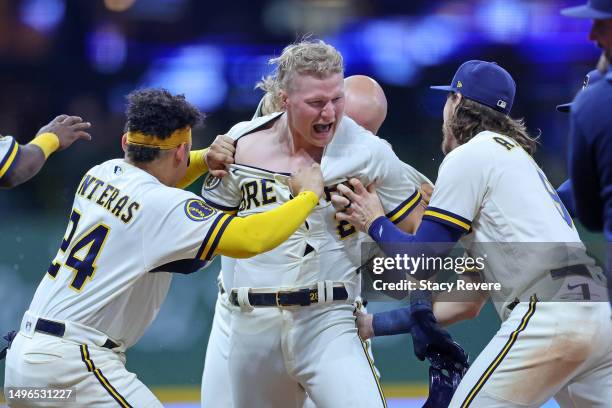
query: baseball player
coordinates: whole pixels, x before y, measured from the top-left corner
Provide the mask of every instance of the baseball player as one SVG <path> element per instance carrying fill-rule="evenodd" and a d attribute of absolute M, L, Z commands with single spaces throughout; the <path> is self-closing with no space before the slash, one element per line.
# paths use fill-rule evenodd
<path fill-rule="evenodd" d="M 218 278 L 219 288 L 219 293 L 215 307 L 215 313 L 206 351 L 201 389 L 201 407 L 233 407 L 229 373 L 228 358 L 230 348 L 229 331 L 231 316 L 231 310 L 227 298 L 227 293 L 222 283 L 221 273 Z M 356 75 L 345 78 L 345 114 L 351 118 L 357 123 L 374 134 L 377 133 L 386 116 L 387 110 L 387 101 L 384 92 L 378 83 L 368 76 Z M 275 106 L 272 93 L 266 93 L 257 108 L 254 118 L 265 116 L 283 109 L 279 106 Z M 233 158 L 233 141 L 230 137 L 227 142 L 220 138 L 212 145 L 212 149 L 221 146 Z M 223 270 L 233 271 L 234 262 L 232 258 L 222 257 Z M 218 162 L 212 157 L 211 168 L 223 169 L 227 162 Z M 312 401 L 307 395 L 304 407 L 315 407 Z M 371 345 L 369 340 L 366 345 L 372 360 Z"/>
<path fill-rule="evenodd" d="M 360 264 L 359 244 L 364 237 L 345 223 L 336 223 L 329 197 L 336 186 L 353 176 L 368 182 L 379 178 L 385 208 L 392 218 L 408 230 L 413 230 L 419 217 L 419 186 L 428 179 L 398 160 L 389 146 L 344 115 L 343 65 L 341 55 L 332 47 L 319 41 L 305 41 L 287 47 L 277 60 L 277 72 L 265 81 L 264 88 L 271 91 L 284 111 L 234 126 L 228 134 L 236 140 L 235 164 L 229 167 L 229 175 L 220 180 L 210 177 L 205 180 L 203 196 L 210 205 L 247 215 L 278 206 L 289 197 L 284 184 L 285 175 L 300 163 L 321 162 L 325 180 L 328 204 L 316 210 L 303 226 L 276 250 L 248 262 L 236 261 L 233 275 L 222 266 L 223 279 L 232 308 L 228 361 L 235 407 L 302 406 L 306 391 L 317 407 L 341 406 L 374 407 L 386 404 L 374 370 L 355 329 L 352 302 L 360 292 L 360 281 L 356 271 Z M 403 185 L 408 192 L 397 194 Z"/>
<path fill-rule="evenodd" d="M 76 116 L 60 115 L 39 130 L 35 138 L 26 145 L 19 145 L 14 138 L 10 136 L 0 137 L 0 188 L 12 188 L 27 181 L 38 173 L 47 159 L 53 152 L 67 148 L 78 139 L 91 140 L 91 136 L 85 131 L 91 127 L 90 122 L 83 122 L 82 118 Z"/>
<path fill-rule="evenodd" d="M 606 109 L 612 100 L 612 73 L 608 67 L 604 80 L 599 82 L 579 93 L 574 100 L 571 112 L 570 129 L 569 171 L 573 186 L 577 215 L 581 222 L 589 229 L 603 232 L 608 245 L 607 275 L 608 281 L 612 281 L 612 212 L 612 119 Z M 571 17 L 592 19 L 593 23 L 589 36 L 602 50 L 608 62 L 612 60 L 612 0 L 593 0 L 584 5 L 562 10 L 562 14 Z M 612 300 L 612 282 L 609 291 Z"/>
<path fill-rule="evenodd" d="M 338 219 L 345 220 L 368 232 L 388 254 L 411 253 L 410 243 L 429 242 L 453 243 L 460 241 L 471 256 L 484 258 L 483 281 L 490 283 L 501 283 L 501 290 L 489 292 L 502 320 L 501 328 L 471 366 L 453 397 L 450 407 L 538 407 L 554 396 L 563 407 L 606 407 L 612 399 L 612 344 L 608 341 L 612 335 L 612 324 L 601 283 L 602 277 L 585 251 L 571 219 L 541 170 L 530 157 L 536 145 L 526 132 L 523 122 L 509 118 L 515 92 L 515 84 L 510 74 L 496 64 L 482 61 L 468 61 L 459 68 L 450 86 L 433 88 L 450 92 L 444 109 L 443 148 L 446 157 L 441 166 L 431 201 L 415 236 L 401 232 L 384 216 L 373 188 L 366 190 L 359 181 L 354 181 L 355 193 L 341 185 L 339 189 L 351 202 L 350 210 L 338 213 Z M 409 313 L 401 316 L 401 324 L 419 326 L 418 318 Z M 447 249 L 440 251 L 428 247 L 429 255 L 444 256 Z M 536 243 L 546 243 L 544 257 Z M 415 276 L 425 278 L 430 275 L 421 271 Z M 404 243 L 401 249 L 391 243 Z M 442 322 L 447 316 L 437 316 Z M 567 298 L 574 302 L 560 302 Z"/>
<path fill-rule="evenodd" d="M 559 186 L 557 193 L 567 209 L 569 214 L 574 218 L 576 217 L 576 212 L 573 188 L 571 179 L 568 179 Z M 598 62 L 597 68 L 589 72 L 585 77 L 582 84 L 582 90 L 602 79 L 607 70 L 607 59 L 605 58 L 605 54 L 603 54 Z M 562 104 L 556 106 L 557 111 L 564 113 L 569 113 L 574 102 L 570 102 Z"/>
<path fill-rule="evenodd" d="M 66 234 L 37 290 L 6 356 L 5 393 L 10 406 L 47 406 L 52 404 L 12 396 L 11 387 L 73 388 L 76 395 L 74 406 L 161 407 L 161 403 L 125 366 L 125 350 L 137 342 L 156 315 L 166 295 L 171 279 L 169 272 L 190 273 L 203 267 L 217 254 L 244 258 L 267 251 L 284 241 L 301 225 L 318 202 L 323 191 L 322 174 L 316 165 L 298 171 L 289 181 L 294 198 L 271 211 L 243 218 L 217 212 L 195 195 L 173 187 L 185 176 L 191 143 L 191 128 L 199 122 L 201 114 L 181 96 L 174 96 L 164 90 L 135 91 L 128 98 L 126 133 L 122 140 L 126 157 L 105 162 L 88 171 L 77 188 Z"/>

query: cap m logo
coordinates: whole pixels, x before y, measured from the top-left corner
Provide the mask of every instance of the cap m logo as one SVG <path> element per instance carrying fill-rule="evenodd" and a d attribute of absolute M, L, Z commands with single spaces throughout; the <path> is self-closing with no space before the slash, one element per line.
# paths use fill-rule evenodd
<path fill-rule="evenodd" d="M 458 80 L 457 85 L 456 87 L 458 88 L 462 88 L 463 86 L 462 82 L 460 80 L 459 82 Z"/>

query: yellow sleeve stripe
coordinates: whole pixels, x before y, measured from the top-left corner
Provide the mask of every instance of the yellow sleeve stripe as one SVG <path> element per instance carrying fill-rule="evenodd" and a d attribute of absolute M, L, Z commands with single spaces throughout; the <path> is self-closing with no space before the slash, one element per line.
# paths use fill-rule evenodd
<path fill-rule="evenodd" d="M 400 204 L 397 208 L 386 215 L 392 222 L 396 224 L 403 220 L 414 209 L 421 199 L 421 193 L 417 190 L 406 200 Z"/>
<path fill-rule="evenodd" d="M 453 226 L 458 227 L 466 231 L 470 231 L 471 227 L 471 222 L 463 218 L 449 212 L 430 207 L 424 212 L 423 219 L 432 218 L 438 221 L 443 221 L 443 223 Z"/>
<path fill-rule="evenodd" d="M 212 224 L 200 248 L 196 257 L 205 261 L 211 260 L 221 237 L 227 226 L 233 217 L 229 214 L 221 213 Z"/>
<path fill-rule="evenodd" d="M 19 144 L 14 140 L 8 152 L 0 163 L 0 179 L 1 179 L 8 174 L 10 169 L 15 162 L 19 152 Z"/>

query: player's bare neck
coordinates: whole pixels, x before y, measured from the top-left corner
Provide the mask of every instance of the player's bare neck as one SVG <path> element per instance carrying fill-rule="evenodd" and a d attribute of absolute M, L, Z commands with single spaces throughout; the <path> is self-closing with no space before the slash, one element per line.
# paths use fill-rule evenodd
<path fill-rule="evenodd" d="M 245 136 L 239 139 L 236 148 L 235 163 L 261 168 L 274 172 L 291 173 L 304 166 L 309 165 L 315 161 L 320 162 L 324 148 L 319 148 L 313 149 L 294 142 L 298 137 L 294 137 L 289 130 L 286 119 L 286 115 L 282 115 L 270 128 L 264 129 Z"/>
<path fill-rule="evenodd" d="M 159 180 L 163 184 L 170 187 L 175 187 L 176 183 L 173 178 L 171 172 L 167 171 L 166 166 L 165 167 L 159 158 L 151 162 L 134 162 L 125 157 L 124 160 L 131 165 L 140 169 L 150 174 Z"/>

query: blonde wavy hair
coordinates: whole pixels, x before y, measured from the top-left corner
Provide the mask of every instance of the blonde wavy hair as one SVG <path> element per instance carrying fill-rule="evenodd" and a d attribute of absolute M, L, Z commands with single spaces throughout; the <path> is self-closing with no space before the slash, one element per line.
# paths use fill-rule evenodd
<path fill-rule="evenodd" d="M 280 91 L 289 91 L 293 77 L 297 74 L 314 76 L 318 78 L 325 78 L 331 75 L 344 73 L 343 59 L 340 53 L 332 46 L 321 40 L 305 39 L 299 42 L 286 46 L 280 56 L 269 60 L 269 64 L 277 66 L 274 73 L 264 78 L 255 87 L 261 89 L 271 96 L 265 95 L 264 106 L 271 108 L 271 112 L 282 110 L 282 102 L 280 98 Z"/>

